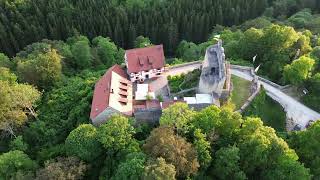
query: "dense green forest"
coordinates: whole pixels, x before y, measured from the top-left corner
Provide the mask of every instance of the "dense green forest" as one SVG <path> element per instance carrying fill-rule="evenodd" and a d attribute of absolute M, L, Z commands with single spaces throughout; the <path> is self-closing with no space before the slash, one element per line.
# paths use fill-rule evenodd
<path fill-rule="evenodd" d="M 246 20 L 257 17 L 265 13 L 271 16 L 290 16 L 298 10 L 305 8 L 311 8 L 314 10 L 320 9 L 320 3 L 316 0 L 203 0 L 196 1 L 192 0 L 83 0 L 79 1 L 69 0 L 0 0 L 0 50 L 10 56 L 12 56 L 29 44 L 43 39 L 60 40 L 64 40 L 78 32 L 86 36 L 90 39 L 99 36 L 109 37 L 114 40 L 117 45 L 124 48 L 128 48 L 133 46 L 133 42 L 136 36 L 141 35 L 148 36 L 155 44 L 163 43 L 167 53 L 171 56 L 180 40 L 184 40 L 191 41 L 196 43 L 205 41 L 211 32 L 213 26 L 217 24 L 229 26 L 237 25 Z"/>
<path fill-rule="evenodd" d="M 124 49 L 131 47 L 143 47 L 147 45 L 163 43 L 169 56 L 167 63 L 171 65 L 202 59 L 207 47 L 216 42 L 214 36 L 219 35 L 223 41 L 227 58 L 233 64 L 261 67 L 258 73 L 262 76 L 281 84 L 291 84 L 299 88 L 306 88 L 309 93 L 301 98 L 302 102 L 320 112 L 320 14 L 320 1 L 314 0 L 176 0 L 89 0 L 85 1 L 59 0 L 2 0 L 0 8 L 0 63 L 0 179 L 36 179 L 40 180 L 69 179 L 192 179 L 298 179 L 320 179 L 320 122 L 316 122 L 306 130 L 297 132 L 285 132 L 277 123 L 284 113 L 263 115 L 264 103 L 270 103 L 263 91 L 243 115 L 235 112 L 233 106 L 228 104 L 220 108 L 214 106 L 198 111 L 191 109 L 185 104 L 175 104 L 164 111 L 159 123 L 152 126 L 144 124 L 136 124 L 134 118 L 115 116 L 102 126 L 94 128 L 89 118 L 94 86 L 96 82 L 106 70 L 114 64 L 123 64 Z M 256 62 L 251 61 L 256 54 Z"/>

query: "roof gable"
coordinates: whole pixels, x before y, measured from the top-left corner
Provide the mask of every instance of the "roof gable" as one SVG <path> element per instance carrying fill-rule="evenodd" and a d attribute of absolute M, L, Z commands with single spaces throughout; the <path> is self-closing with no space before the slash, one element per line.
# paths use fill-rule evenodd
<path fill-rule="evenodd" d="M 153 69 L 159 69 L 165 66 L 165 59 L 164 55 L 163 46 L 161 45 L 156 45 L 156 46 L 127 50 L 126 52 L 128 73 L 136 73 L 142 71 L 147 71 Z"/>
<path fill-rule="evenodd" d="M 126 79 L 127 79 L 127 75 L 123 69 L 119 65 L 115 65 L 108 69 L 108 70 L 101 78 L 96 84 L 95 86 L 92 103 L 91 109 L 90 118 L 93 119 L 106 109 L 108 106 L 109 108 L 109 101 L 111 90 L 112 72 L 116 73 L 122 77 Z"/>

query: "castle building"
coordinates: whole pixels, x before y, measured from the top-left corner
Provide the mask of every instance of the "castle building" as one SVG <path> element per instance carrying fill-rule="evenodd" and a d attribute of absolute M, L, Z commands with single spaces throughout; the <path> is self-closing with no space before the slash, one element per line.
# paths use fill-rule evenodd
<path fill-rule="evenodd" d="M 158 45 L 154 46 L 136 49 L 126 50 L 125 55 L 125 61 L 127 68 L 127 72 L 132 83 L 133 82 L 142 82 L 146 80 L 147 79 L 158 77 L 164 72 L 165 68 L 165 58 L 164 54 L 163 47 L 162 45 Z"/>
<path fill-rule="evenodd" d="M 204 60 L 202 66 L 202 71 L 198 88 L 198 92 L 202 94 L 211 94 L 217 103 L 218 105 L 218 99 L 226 99 L 230 94 L 231 74 L 230 67 L 230 63 L 225 61 L 224 49 L 222 46 L 222 42 L 220 39 L 216 44 L 211 46 L 207 48 Z"/>
<path fill-rule="evenodd" d="M 92 103 L 90 117 L 94 125 L 98 125 L 102 124 L 106 122 L 108 118 L 114 114 L 121 114 L 129 116 L 132 116 L 133 112 L 132 111 L 133 105 L 132 100 L 133 102 L 132 91 L 132 82 L 128 80 L 126 72 L 119 65 L 115 65 L 109 69 L 96 84 L 95 86 Z"/>

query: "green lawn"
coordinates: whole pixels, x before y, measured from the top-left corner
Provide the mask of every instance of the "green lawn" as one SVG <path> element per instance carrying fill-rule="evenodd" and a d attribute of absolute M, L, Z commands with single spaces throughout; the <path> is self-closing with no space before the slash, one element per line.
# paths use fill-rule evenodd
<path fill-rule="evenodd" d="M 265 126 L 266 125 L 272 127 L 278 132 L 285 132 L 286 130 L 286 114 L 280 104 L 276 102 L 268 96 L 266 94 L 264 90 L 261 91 L 259 95 L 255 98 L 251 105 L 247 108 L 243 114 L 244 116 L 248 116 L 259 117 L 263 120 Z"/>
<path fill-rule="evenodd" d="M 231 99 L 233 104 L 235 104 L 237 110 L 241 108 L 241 107 L 249 97 L 250 95 L 250 90 L 251 82 L 243 79 L 236 76 L 232 75 L 231 80 L 233 85 L 233 89 Z"/>
<path fill-rule="evenodd" d="M 170 76 L 168 77 L 168 81 L 170 88 L 171 93 L 176 93 L 181 91 L 182 90 L 193 88 L 198 86 L 201 73 L 201 71 L 199 70 L 195 70 L 191 72 L 190 72 L 187 74 L 183 74 L 175 76 Z"/>

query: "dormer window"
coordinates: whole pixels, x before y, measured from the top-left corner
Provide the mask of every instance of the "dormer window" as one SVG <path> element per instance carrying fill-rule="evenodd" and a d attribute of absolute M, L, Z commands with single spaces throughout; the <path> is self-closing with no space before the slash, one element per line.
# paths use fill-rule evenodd
<path fill-rule="evenodd" d="M 127 92 L 127 91 L 128 90 L 123 87 L 118 88 L 122 91 Z"/>
<path fill-rule="evenodd" d="M 127 83 L 121 82 L 120 83 L 121 85 L 125 86 L 129 85 Z"/>
<path fill-rule="evenodd" d="M 138 60 L 139 58 L 139 65 L 142 66 L 144 65 L 143 58 L 142 60 L 139 56 Z"/>
<path fill-rule="evenodd" d="M 148 63 L 152 65 L 153 63 L 153 59 L 148 56 L 147 55 Z"/>

